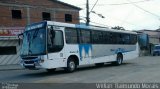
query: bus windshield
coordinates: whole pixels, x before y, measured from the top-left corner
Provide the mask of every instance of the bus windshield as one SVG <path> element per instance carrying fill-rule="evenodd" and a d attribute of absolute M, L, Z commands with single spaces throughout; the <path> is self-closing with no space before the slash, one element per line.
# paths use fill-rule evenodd
<path fill-rule="evenodd" d="M 34 29 L 24 32 L 23 37 L 23 42 L 21 52 L 21 56 L 25 56 L 29 55 L 32 56 L 41 55 L 47 53 L 45 52 L 46 50 L 46 30 L 43 26 L 42 28 L 38 28 Z"/>

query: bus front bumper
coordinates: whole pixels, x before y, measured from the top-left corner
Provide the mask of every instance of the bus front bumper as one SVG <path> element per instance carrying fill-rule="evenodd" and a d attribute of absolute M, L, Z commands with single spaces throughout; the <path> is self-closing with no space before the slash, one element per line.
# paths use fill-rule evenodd
<path fill-rule="evenodd" d="M 37 69 L 42 69 L 42 67 L 38 61 L 26 60 L 22 60 L 21 62 L 21 66 L 24 68 L 33 70 L 32 69 L 34 70 Z"/>

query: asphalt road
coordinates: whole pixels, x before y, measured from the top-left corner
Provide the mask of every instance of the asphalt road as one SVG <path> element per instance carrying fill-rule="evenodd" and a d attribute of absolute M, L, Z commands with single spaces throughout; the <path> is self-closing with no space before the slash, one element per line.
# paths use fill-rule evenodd
<path fill-rule="evenodd" d="M 100 67 L 96 67 L 93 65 L 89 65 L 88 67 L 84 67 L 78 68 L 78 70 L 76 72 L 72 73 L 67 73 L 64 71 L 60 69 L 59 69 L 53 73 L 47 73 L 46 70 L 14 70 L 0 71 L 0 82 L 28 83 L 160 83 L 160 56 L 152 57 L 153 56 L 149 56 L 145 57 L 140 57 L 136 59 L 126 61 L 120 66 L 113 66 L 109 64 L 104 65 L 106 66 Z"/>

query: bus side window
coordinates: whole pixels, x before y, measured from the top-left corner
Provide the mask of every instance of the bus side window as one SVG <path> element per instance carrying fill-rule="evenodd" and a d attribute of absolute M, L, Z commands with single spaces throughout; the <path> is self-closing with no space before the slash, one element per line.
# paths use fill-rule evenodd
<path fill-rule="evenodd" d="M 98 36 L 97 31 L 92 30 L 92 42 L 93 44 L 97 44 L 98 42 L 97 43 L 98 39 Z"/>
<path fill-rule="evenodd" d="M 91 32 L 88 30 L 80 30 L 80 43 L 85 44 L 91 43 Z"/>
<path fill-rule="evenodd" d="M 109 38 L 109 44 L 113 44 L 113 39 L 114 41 L 113 37 L 113 33 L 110 33 Z"/>
<path fill-rule="evenodd" d="M 119 40 L 118 35 L 115 31 L 112 35 L 113 44 L 118 44 L 118 38 Z"/>
<path fill-rule="evenodd" d="M 104 31 L 103 34 L 103 38 L 104 44 L 108 44 L 109 43 L 108 39 L 109 40 L 108 36 L 109 38 L 109 33 Z"/>
<path fill-rule="evenodd" d="M 78 39 L 77 30 L 73 28 L 66 28 L 65 31 L 66 43 L 69 44 L 77 44 L 78 43 Z"/>
<path fill-rule="evenodd" d="M 131 40 L 131 44 L 136 44 L 137 40 L 137 36 L 135 35 L 131 35 L 131 39 L 129 40 Z"/>
<path fill-rule="evenodd" d="M 122 36 L 123 35 L 119 33 L 118 36 L 117 40 L 118 38 L 118 44 L 123 44 Z"/>

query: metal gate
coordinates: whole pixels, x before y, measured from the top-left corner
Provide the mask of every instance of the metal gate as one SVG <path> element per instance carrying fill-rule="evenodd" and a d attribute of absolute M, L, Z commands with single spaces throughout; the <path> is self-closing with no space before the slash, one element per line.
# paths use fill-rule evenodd
<path fill-rule="evenodd" d="M 1 54 L 0 57 L 0 65 L 6 65 L 15 64 L 19 64 L 20 62 L 20 55 L 19 57 L 20 52 L 20 48 L 21 48 L 18 44 L 18 40 L 0 40 L 0 47 L 2 48 L 3 47 L 7 47 L 12 46 L 16 47 L 16 53 L 14 54 Z M 0 49 L 1 53 L 4 53 L 1 51 L 5 50 L 3 49 L 4 50 Z M 7 50 L 7 49 L 4 51 L 9 51 L 11 50 Z"/>

